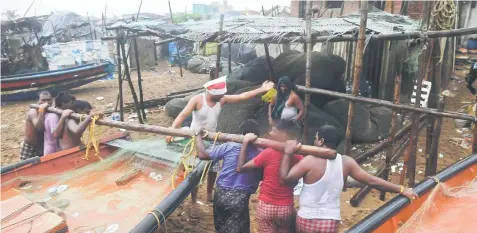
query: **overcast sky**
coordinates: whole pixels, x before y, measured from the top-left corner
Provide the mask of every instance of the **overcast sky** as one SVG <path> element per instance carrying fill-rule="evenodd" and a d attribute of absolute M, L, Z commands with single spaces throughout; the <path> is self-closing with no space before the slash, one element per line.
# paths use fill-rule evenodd
<path fill-rule="evenodd" d="M 43 15 L 55 10 L 62 11 L 72 11 L 85 16 L 88 13 L 97 17 L 101 17 L 101 13 L 104 12 L 105 4 L 107 5 L 107 15 L 114 14 L 119 15 L 137 12 L 141 0 L 35 0 L 32 7 L 26 16 Z M 277 5 L 290 6 L 290 0 L 228 0 L 229 4 L 233 6 L 235 10 L 244 10 L 247 8 L 250 10 L 261 10 L 261 4 L 266 9 L 271 8 L 272 5 Z M 32 2 L 32 0 L 1 0 L 0 9 L 2 13 L 6 10 L 17 10 L 18 15 L 23 16 Z M 156 13 L 168 13 L 168 0 L 143 0 L 141 12 Z M 210 0 L 171 0 L 172 12 L 184 12 L 187 6 L 187 11 L 192 12 L 192 3 L 210 3 Z"/>

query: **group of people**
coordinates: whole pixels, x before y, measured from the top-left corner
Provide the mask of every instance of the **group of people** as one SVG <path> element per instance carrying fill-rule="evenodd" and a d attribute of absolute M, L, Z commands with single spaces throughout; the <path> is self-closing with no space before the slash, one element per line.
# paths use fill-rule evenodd
<path fill-rule="evenodd" d="M 38 109 L 31 109 L 28 111 L 25 125 L 25 132 L 24 141 L 21 147 L 20 155 L 22 161 L 34 157 L 39 157 L 75 147 L 81 145 L 81 136 L 91 121 L 90 113 L 92 106 L 86 101 L 78 100 L 67 92 L 59 92 L 54 99 L 54 106 L 63 110 L 61 117 L 54 113 L 46 112 L 47 108 L 53 105 L 53 98 L 50 92 L 46 91 L 39 92 Z M 82 121 L 68 118 L 73 112 L 85 114 Z"/>
<path fill-rule="evenodd" d="M 350 157 L 336 153 L 336 148 L 341 139 L 336 128 L 329 125 L 321 126 L 315 136 L 314 146 L 325 148 L 332 152 L 321 156 L 296 154 L 301 145 L 298 141 L 300 137 L 300 128 L 298 122 L 303 116 L 303 105 L 288 77 L 284 77 L 279 80 L 277 95 L 270 103 L 269 114 L 271 130 L 267 135 L 269 139 L 283 143 L 285 150 L 281 151 L 270 148 L 261 149 L 253 143 L 261 133 L 257 122 L 252 119 L 246 120 L 239 125 L 244 138 L 243 143 L 229 142 L 206 149 L 202 137 L 205 131 L 215 132 L 221 108 L 224 104 L 248 100 L 257 95 L 265 93 L 273 88 L 273 83 L 265 82 L 260 88 L 237 95 L 225 95 L 227 91 L 225 78 L 216 79 L 205 84 L 206 92 L 192 98 L 175 120 L 171 127 L 179 128 L 188 115 L 192 114 L 191 129 L 196 132 L 195 137 L 198 157 L 203 160 L 211 160 L 213 165 L 209 172 L 207 188 L 207 198 L 214 203 L 213 209 L 215 229 L 220 233 L 250 232 L 250 224 L 249 203 L 250 195 L 255 193 L 260 186 L 256 215 L 260 233 L 301 232 L 305 233 L 312 232 L 337 232 L 340 220 L 340 197 L 348 176 L 362 183 L 382 191 L 400 193 L 413 200 L 418 196 L 411 189 L 385 181 L 366 172 Z M 293 187 L 303 178 L 303 187 L 299 196 L 299 209 L 297 213 L 294 207 Z M 191 217 L 197 217 L 197 189 L 192 194 Z M 216 175 L 220 169 L 220 174 L 216 182 Z M 168 137 L 166 142 L 172 142 L 172 138 Z M 217 187 L 213 194 L 214 183 Z M 218 165 L 222 160 L 222 168 Z"/>

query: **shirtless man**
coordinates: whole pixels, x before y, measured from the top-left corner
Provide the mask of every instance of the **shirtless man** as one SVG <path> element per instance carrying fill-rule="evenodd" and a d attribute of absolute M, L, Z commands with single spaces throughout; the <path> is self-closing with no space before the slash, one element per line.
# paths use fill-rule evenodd
<path fill-rule="evenodd" d="M 39 110 L 33 109 L 28 110 L 25 126 L 25 132 L 24 141 L 21 148 L 20 155 L 21 160 L 25 160 L 34 157 L 38 156 L 39 157 L 43 155 L 43 133 L 45 116 L 45 112 L 46 108 L 52 104 L 52 98 L 51 94 L 47 91 L 42 91 L 39 95 L 39 99 L 38 103 L 40 106 Z"/>
<path fill-rule="evenodd" d="M 212 132 L 216 132 L 217 120 L 223 105 L 227 103 L 235 103 L 248 100 L 256 96 L 257 95 L 265 93 L 275 86 L 273 83 L 268 81 L 263 83 L 262 87 L 237 95 L 225 95 L 227 91 L 225 76 L 208 82 L 203 87 L 207 89 L 205 93 L 192 97 L 186 106 L 173 122 L 172 128 L 179 128 L 187 117 L 192 113 L 192 122 L 190 127 L 194 132 L 198 132 L 202 129 Z M 209 201 L 213 201 L 213 189 L 219 167 L 219 163 L 213 161 L 211 168 L 208 173 L 207 188 L 207 198 Z M 194 208 L 197 201 L 197 188 L 191 194 L 193 207 L 191 210 L 191 217 L 197 217 L 195 211 L 197 210 Z M 166 142 L 171 143 L 173 137 L 166 137 Z"/>
<path fill-rule="evenodd" d="M 61 127 L 60 123 L 64 122 L 64 129 L 59 138 L 59 150 L 64 150 L 72 148 L 81 145 L 81 137 L 84 132 L 91 121 L 91 115 L 84 115 L 84 118 L 82 122 L 79 122 L 78 120 L 67 118 L 69 119 L 61 119 L 57 127 Z M 68 109 L 72 109 L 75 101 L 75 97 L 66 92 L 60 92 L 55 99 L 55 103 L 56 107 L 64 110 Z"/>
<path fill-rule="evenodd" d="M 282 182 L 290 184 L 296 183 L 300 178 L 304 178 L 304 184 L 300 196 L 299 202 L 300 208 L 297 215 L 296 222 L 296 232 L 301 233 L 313 233 L 317 232 L 330 233 L 337 233 L 340 220 L 340 201 L 345 179 L 349 176 L 362 183 L 382 191 L 399 193 L 407 197 L 412 200 L 418 197 L 410 188 L 394 184 L 372 175 L 363 170 L 354 159 L 344 155 L 337 154 L 336 159 L 332 160 L 328 160 L 313 156 L 308 155 L 293 166 L 292 163 L 295 151 L 302 145 L 295 141 L 287 141 L 285 145 L 285 156 L 283 156 L 280 167 L 280 177 Z M 326 125 L 319 128 L 314 141 L 314 146 L 335 149 L 340 141 L 337 130 L 334 126 Z"/>

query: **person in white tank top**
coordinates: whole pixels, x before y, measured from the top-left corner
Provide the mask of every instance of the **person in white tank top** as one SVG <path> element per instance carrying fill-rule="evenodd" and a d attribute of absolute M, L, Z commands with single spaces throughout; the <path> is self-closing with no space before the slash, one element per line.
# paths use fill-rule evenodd
<path fill-rule="evenodd" d="M 190 127 L 194 132 L 198 132 L 202 130 L 206 130 L 212 132 L 216 132 L 217 122 L 222 106 L 227 103 L 235 103 L 248 100 L 256 96 L 267 92 L 274 87 L 273 83 L 268 81 L 264 82 L 261 87 L 254 90 L 242 93 L 238 95 L 225 95 L 227 91 L 226 80 L 225 76 L 208 82 L 203 86 L 206 90 L 203 94 L 197 95 L 191 98 L 186 106 L 176 118 L 172 124 L 171 128 L 180 128 L 185 119 L 192 113 L 192 122 Z M 219 167 L 219 163 L 213 163 L 208 173 L 207 184 L 207 198 L 209 201 L 213 201 L 213 189 Z M 192 206 L 190 214 L 192 218 L 197 218 L 198 216 L 196 205 L 197 201 L 197 188 L 191 192 Z M 173 137 L 169 136 L 165 138 L 167 143 L 172 143 Z"/>
<path fill-rule="evenodd" d="M 381 191 L 399 193 L 411 199 L 415 199 L 418 196 L 409 188 L 394 184 L 372 175 L 368 173 L 359 166 L 354 159 L 347 156 L 338 154 L 334 160 L 328 160 L 313 156 L 307 156 L 291 168 L 289 155 L 293 155 L 300 145 L 297 141 L 287 141 L 285 147 L 285 155 L 281 161 L 280 174 L 281 180 L 286 183 L 295 183 L 301 178 L 303 178 L 303 188 L 300 194 L 299 205 L 300 205 L 296 221 L 296 232 L 301 233 L 331 233 L 338 232 L 339 223 L 341 219 L 340 212 L 340 199 L 346 177 L 350 176 L 358 181 Z M 315 138 L 314 145 L 320 147 L 335 149 L 341 140 L 335 127 L 330 125 L 326 125 L 319 128 Z"/>

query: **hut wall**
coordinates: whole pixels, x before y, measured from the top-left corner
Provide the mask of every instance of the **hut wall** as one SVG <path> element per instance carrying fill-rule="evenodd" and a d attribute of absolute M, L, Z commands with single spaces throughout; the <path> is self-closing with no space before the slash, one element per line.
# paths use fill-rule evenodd
<path fill-rule="evenodd" d="M 49 67 L 49 70 L 54 70 L 67 68 L 79 65 L 86 64 L 94 62 L 98 62 L 102 60 L 107 60 L 112 61 L 108 47 L 107 43 L 103 41 L 99 40 L 91 40 L 87 41 L 77 41 L 65 43 L 61 43 L 42 46 L 44 50 Z"/>
<path fill-rule="evenodd" d="M 136 38 L 138 47 L 139 56 L 140 64 L 141 68 L 149 67 L 153 67 L 156 66 L 156 62 L 154 50 L 157 47 L 153 44 L 155 40 L 154 39 L 142 38 Z M 135 52 L 132 41 L 131 39 L 131 43 L 128 45 L 131 46 L 130 57 L 129 55 L 130 60 L 129 61 L 131 65 L 131 68 L 137 68 L 135 57 Z"/>

